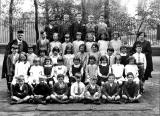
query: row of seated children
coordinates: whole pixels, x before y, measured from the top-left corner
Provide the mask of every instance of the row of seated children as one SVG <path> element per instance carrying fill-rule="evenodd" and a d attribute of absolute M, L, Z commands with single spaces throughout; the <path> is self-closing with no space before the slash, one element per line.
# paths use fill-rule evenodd
<path fill-rule="evenodd" d="M 23 75 L 16 77 L 16 84 L 12 85 L 11 104 L 26 103 L 42 104 L 51 103 L 82 103 L 86 104 L 91 103 L 97 104 L 104 103 L 120 103 L 124 102 L 125 103 L 136 102 L 140 99 L 141 95 L 140 93 L 139 95 L 139 85 L 137 84 L 133 81 L 134 77 L 133 73 L 129 72 L 127 75 L 127 81 L 125 81 L 122 87 L 123 88 L 119 87 L 119 84 L 115 82 L 115 75 L 111 73 L 108 76 L 108 81 L 104 83 L 101 87 L 95 83 L 97 83 L 97 77 L 94 77 L 90 78 L 90 82 L 85 86 L 85 85 L 81 80 L 82 75 L 80 73 L 76 73 L 75 77 L 77 81 L 73 83 L 69 89 L 68 85 L 64 82 L 64 75 L 60 74 L 57 76 L 58 82 L 56 82 L 52 88 L 49 87 L 46 81 L 46 77 L 42 76 L 39 77 L 39 83 L 37 84 L 33 87 L 29 86 L 24 80 L 25 80 Z"/>

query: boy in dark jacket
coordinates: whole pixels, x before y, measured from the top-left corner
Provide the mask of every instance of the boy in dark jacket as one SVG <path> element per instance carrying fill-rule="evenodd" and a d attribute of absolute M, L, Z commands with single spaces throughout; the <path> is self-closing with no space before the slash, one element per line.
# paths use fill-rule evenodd
<path fill-rule="evenodd" d="M 34 97 L 33 99 L 35 100 L 33 102 L 37 104 L 38 103 L 42 104 L 46 104 L 46 100 L 49 100 L 50 99 L 51 91 L 45 80 L 45 77 L 41 76 L 40 78 L 39 76 L 39 84 L 36 85 L 33 91 Z"/>
<path fill-rule="evenodd" d="M 101 95 L 101 91 L 100 86 L 96 84 L 97 82 L 97 77 L 92 77 L 91 79 L 90 77 L 90 82 L 86 87 L 84 95 L 85 99 L 84 102 L 85 104 L 88 103 L 100 104 L 100 100 L 99 100 Z"/>
<path fill-rule="evenodd" d="M 133 73 L 129 72 L 127 75 L 127 77 L 128 81 L 125 82 L 122 89 L 122 97 L 125 101 L 126 102 L 138 102 L 139 98 L 140 100 L 141 94 L 139 94 L 139 85 L 137 84 L 133 81 L 134 77 Z"/>
<path fill-rule="evenodd" d="M 120 100 L 120 94 L 119 96 L 120 90 L 119 86 L 115 81 L 115 75 L 113 74 L 109 74 L 108 78 L 108 82 L 103 85 L 102 88 L 102 98 L 105 104 L 106 102 L 111 103 L 118 103 L 118 100 Z"/>
<path fill-rule="evenodd" d="M 50 98 L 54 101 L 53 102 L 63 103 L 67 103 L 68 98 L 68 94 L 69 90 L 67 83 L 64 82 L 64 75 L 63 74 L 59 74 L 58 76 L 57 74 L 57 78 L 58 82 L 54 84 L 53 88 L 53 92 L 50 97 L 52 97 Z"/>
<path fill-rule="evenodd" d="M 24 83 L 24 77 L 25 76 L 21 75 L 17 77 L 16 78 L 16 84 L 12 86 L 11 91 L 11 104 L 17 104 L 27 102 L 30 98 L 28 85 Z"/>

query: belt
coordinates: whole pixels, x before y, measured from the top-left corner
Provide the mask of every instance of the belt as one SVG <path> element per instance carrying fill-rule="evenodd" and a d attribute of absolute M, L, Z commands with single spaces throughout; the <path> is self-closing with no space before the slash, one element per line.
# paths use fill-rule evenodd
<path fill-rule="evenodd" d="M 137 65 L 144 65 L 144 63 L 137 63 Z"/>

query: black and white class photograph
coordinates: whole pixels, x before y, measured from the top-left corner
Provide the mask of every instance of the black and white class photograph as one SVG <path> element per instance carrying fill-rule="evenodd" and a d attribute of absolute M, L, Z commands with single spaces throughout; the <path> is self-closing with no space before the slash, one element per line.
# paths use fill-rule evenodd
<path fill-rule="evenodd" d="M 0 116 L 160 116 L 160 0 L 0 0 Z"/>

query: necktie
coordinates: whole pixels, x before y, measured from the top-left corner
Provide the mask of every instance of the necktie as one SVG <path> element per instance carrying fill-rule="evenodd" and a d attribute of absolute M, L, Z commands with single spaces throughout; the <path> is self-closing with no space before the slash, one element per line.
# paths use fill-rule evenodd
<path fill-rule="evenodd" d="M 110 59 L 111 57 L 109 55 L 109 60 L 108 64 L 110 65 Z"/>
<path fill-rule="evenodd" d="M 78 88 L 77 86 L 78 90 L 78 95 L 80 95 L 80 87 L 78 82 Z"/>
<path fill-rule="evenodd" d="M 140 63 L 140 54 L 138 54 L 138 63 Z"/>

